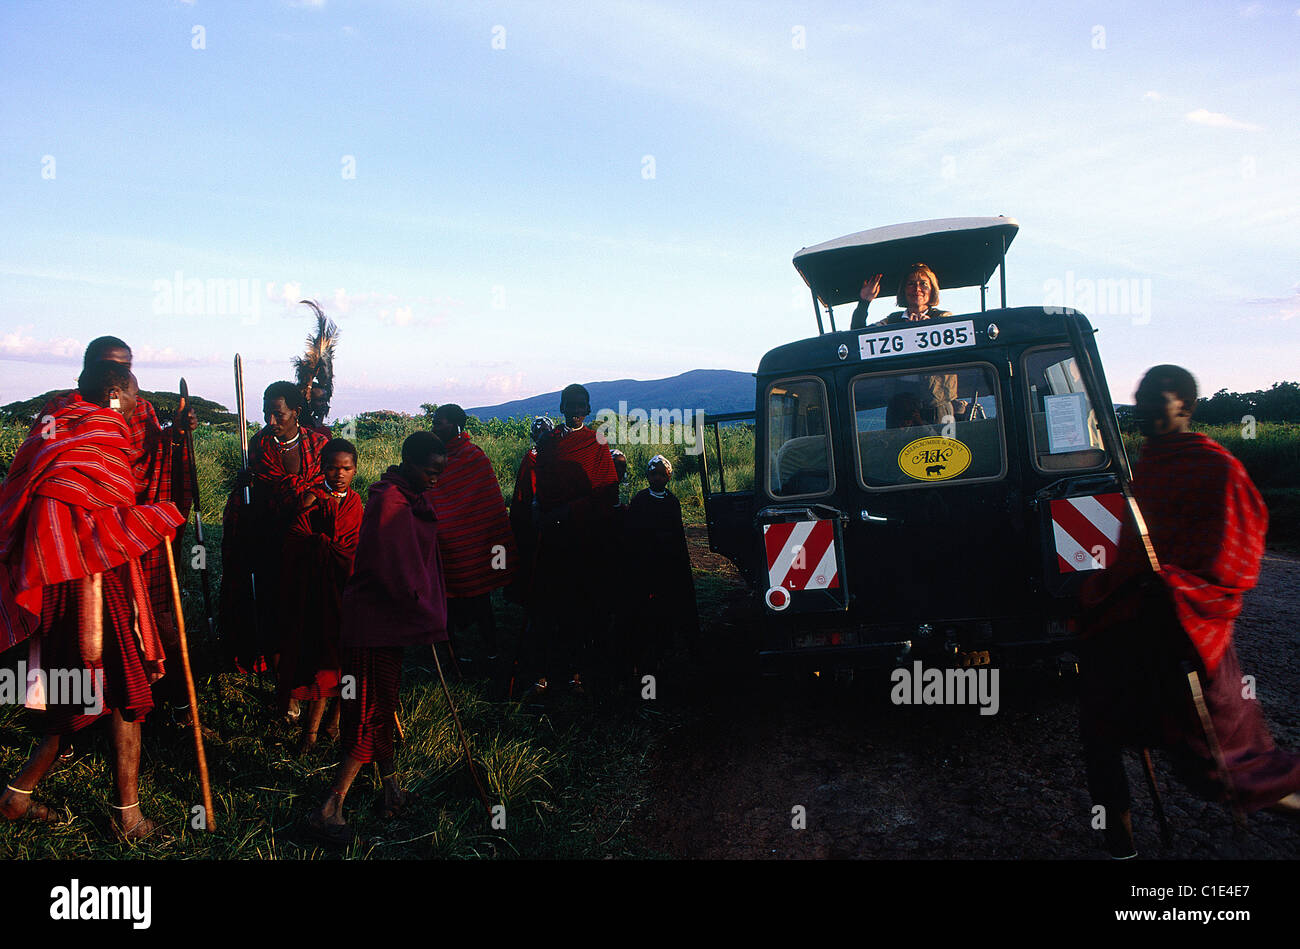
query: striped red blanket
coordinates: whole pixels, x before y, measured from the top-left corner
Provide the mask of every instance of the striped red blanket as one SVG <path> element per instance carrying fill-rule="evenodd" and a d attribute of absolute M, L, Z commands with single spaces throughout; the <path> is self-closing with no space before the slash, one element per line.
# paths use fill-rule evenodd
<path fill-rule="evenodd" d="M 1231 643 L 1233 622 L 1241 610 L 1243 594 L 1257 584 L 1268 522 L 1268 510 L 1241 463 L 1220 445 L 1201 433 L 1187 433 L 1148 440 L 1133 474 L 1133 491 L 1146 522 L 1161 569 L 1161 578 L 1171 594 L 1180 623 L 1212 675 Z M 1128 520 L 1122 530 L 1118 562 L 1085 588 L 1085 602 L 1098 603 L 1133 577 L 1150 570 L 1139 539 Z"/>
<path fill-rule="evenodd" d="M 516 547 L 499 482 L 485 453 L 471 441 L 466 431 L 447 442 L 447 463 L 445 471 L 429 492 L 438 523 L 438 536 L 447 594 L 452 597 L 474 597 L 505 585 L 512 579 L 516 568 Z"/>
<path fill-rule="evenodd" d="M 553 512 L 567 506 L 567 520 L 576 527 L 592 519 L 603 521 L 609 518 L 618 499 L 618 478 L 608 446 L 599 439 L 593 430 L 584 426 L 575 430 L 559 429 L 539 446 L 536 467 L 536 495 L 539 506 L 545 512 Z"/>
<path fill-rule="evenodd" d="M 183 518 L 171 501 L 138 505 L 126 421 L 116 412 L 73 398 L 52 412 L 53 431 L 43 425 L 20 446 L 0 493 L 0 652 L 29 637 L 39 621 L 44 586 L 80 579 L 129 563 L 173 537 Z"/>
<path fill-rule="evenodd" d="M 151 504 L 170 501 L 176 505 L 183 518 L 187 519 L 193 498 L 188 473 L 191 462 L 187 440 L 180 437 L 171 426 L 163 426 L 153 405 L 141 397 L 130 419 L 126 419 L 131 467 L 137 482 L 136 499 L 139 504 Z M 167 565 L 162 547 L 157 547 L 143 556 L 141 564 L 154 612 L 165 638 L 170 642 L 177 637 Z M 56 415 L 59 410 L 81 400 L 77 389 L 52 398 L 36 417 L 29 434 L 40 434 L 45 418 Z"/>

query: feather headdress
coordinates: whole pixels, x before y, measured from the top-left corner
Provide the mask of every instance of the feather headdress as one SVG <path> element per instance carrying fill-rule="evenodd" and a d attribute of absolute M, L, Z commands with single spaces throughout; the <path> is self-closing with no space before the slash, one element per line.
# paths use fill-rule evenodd
<path fill-rule="evenodd" d="M 340 332 L 336 324 L 327 318 L 319 304 L 313 300 L 301 300 L 301 304 L 309 306 L 316 316 L 316 330 L 307 337 L 305 354 L 292 360 L 298 384 L 303 390 L 308 403 L 307 413 L 312 416 L 316 424 L 323 425 L 333 393 L 333 359 Z"/>

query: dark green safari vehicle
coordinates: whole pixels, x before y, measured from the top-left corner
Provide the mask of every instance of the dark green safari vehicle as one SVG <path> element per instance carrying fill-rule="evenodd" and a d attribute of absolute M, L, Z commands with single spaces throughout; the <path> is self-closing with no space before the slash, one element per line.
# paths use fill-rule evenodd
<path fill-rule="evenodd" d="M 763 357 L 756 373 L 755 411 L 706 417 L 703 483 L 710 547 L 732 560 L 752 587 L 758 619 L 747 632 L 762 661 L 818 668 L 882 666 L 925 656 L 963 665 L 1061 653 L 1069 647 L 1082 581 L 1114 555 L 1125 507 L 1117 473 L 1127 464 L 1090 323 L 1073 309 L 1005 306 L 1005 255 L 1019 228 L 1015 220 L 1000 217 L 949 219 L 877 228 L 800 250 L 793 263 L 811 290 L 819 334 L 777 347 Z M 864 279 L 881 272 L 883 296 L 872 305 L 874 321 L 894 309 L 888 293 L 916 261 L 929 265 L 943 289 L 979 286 L 981 310 L 937 319 L 838 330 L 834 308 L 856 304 Z M 752 422 L 754 434 L 753 490 L 728 490 L 719 460 L 721 428 Z M 1002 307 L 986 309 L 986 288 L 995 270 L 999 272 Z"/>

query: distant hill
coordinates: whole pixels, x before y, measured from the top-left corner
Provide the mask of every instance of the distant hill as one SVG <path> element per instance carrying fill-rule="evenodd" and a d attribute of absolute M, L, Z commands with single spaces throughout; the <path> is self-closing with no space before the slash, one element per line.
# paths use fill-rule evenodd
<path fill-rule="evenodd" d="M 755 381 L 752 374 L 738 371 L 701 369 L 689 371 L 670 378 L 643 381 L 627 379 L 612 381 L 583 383 L 591 395 L 593 417 L 603 409 L 618 410 L 620 401 L 627 402 L 627 409 L 690 409 L 716 413 L 754 409 Z M 465 409 L 468 413 L 483 420 L 548 414 L 554 418 L 559 412 L 560 390 L 492 406 Z"/>
<path fill-rule="evenodd" d="M 30 425 L 37 413 L 52 397 L 66 393 L 67 389 L 49 391 L 29 399 L 10 403 L 0 407 L 0 422 Z M 234 423 L 236 417 L 225 406 L 191 394 L 190 403 L 195 410 L 199 423 L 220 424 Z M 138 395 L 152 403 L 160 418 L 166 421 L 174 414 L 179 404 L 179 393 L 140 391 Z"/>

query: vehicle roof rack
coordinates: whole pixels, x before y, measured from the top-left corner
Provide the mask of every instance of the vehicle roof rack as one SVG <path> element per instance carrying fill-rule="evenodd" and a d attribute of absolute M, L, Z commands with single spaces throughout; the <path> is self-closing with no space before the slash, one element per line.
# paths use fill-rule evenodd
<path fill-rule="evenodd" d="M 811 290 L 819 328 L 824 333 L 818 300 L 826 306 L 834 332 L 833 306 L 858 301 L 864 279 L 881 272 L 882 296 L 891 296 L 909 265 L 922 261 L 933 270 L 942 289 L 980 286 L 982 311 L 985 307 L 986 284 L 995 270 L 1001 269 L 1000 283 L 1002 307 L 1006 307 L 1005 254 L 1020 226 L 1014 218 L 1000 216 L 939 219 L 886 226 L 858 232 L 800 250 L 793 258 L 794 266 Z"/>

